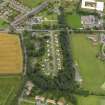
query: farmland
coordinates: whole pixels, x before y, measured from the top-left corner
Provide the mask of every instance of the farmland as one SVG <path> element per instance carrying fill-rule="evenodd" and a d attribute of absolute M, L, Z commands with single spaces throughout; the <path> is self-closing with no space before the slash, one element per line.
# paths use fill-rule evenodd
<path fill-rule="evenodd" d="M 72 46 L 72 50 L 74 62 L 78 63 L 80 70 L 80 75 L 81 75 L 83 80 L 82 85 L 82 87 L 91 91 L 97 91 L 97 92 L 102 90 L 102 85 L 104 84 L 105 80 L 105 63 L 100 60 L 97 57 L 96 59 L 96 54 L 98 53 L 100 49 L 99 45 L 94 46 L 91 41 L 87 38 L 85 34 L 72 34 L 71 42 Z"/>
<path fill-rule="evenodd" d="M 21 83 L 21 81 L 20 83 L 21 77 L 17 75 L 18 76 L 0 76 L 0 105 L 11 105 L 11 103 L 16 95 Z"/>
<path fill-rule="evenodd" d="M 19 37 L 16 35 L 12 35 L 4 33 L 0 33 L 0 74 L 14 74 L 21 73 L 23 68 L 22 69 L 23 65 L 22 53 Z"/>
<path fill-rule="evenodd" d="M 21 100 L 21 104 L 19 105 L 35 105 L 35 97 L 29 97 L 27 98 L 28 97 L 24 98 L 25 99 Z"/>

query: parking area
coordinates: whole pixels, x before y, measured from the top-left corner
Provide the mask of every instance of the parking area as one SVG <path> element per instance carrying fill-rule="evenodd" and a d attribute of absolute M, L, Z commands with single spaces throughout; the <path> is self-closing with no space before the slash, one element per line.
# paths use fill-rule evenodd
<path fill-rule="evenodd" d="M 59 72 L 58 71 L 63 69 L 62 62 L 63 57 L 62 54 L 60 46 L 59 39 L 58 40 L 59 33 L 50 32 L 49 34 L 50 38 L 46 41 L 46 53 L 42 62 L 42 66 L 41 64 L 43 72 L 47 75 L 51 75 L 52 77 L 55 76 L 57 76 L 55 75 Z"/>

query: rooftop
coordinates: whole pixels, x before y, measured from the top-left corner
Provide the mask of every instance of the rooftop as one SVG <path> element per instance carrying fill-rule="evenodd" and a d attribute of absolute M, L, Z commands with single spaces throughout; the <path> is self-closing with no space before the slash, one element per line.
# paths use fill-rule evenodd
<path fill-rule="evenodd" d="M 104 9 L 104 2 L 98 2 L 94 0 L 82 0 L 81 7 L 81 8 L 94 10 L 101 11 L 105 10 Z"/>
<path fill-rule="evenodd" d="M 103 11 L 104 9 L 104 2 L 97 2 L 96 9 L 98 11 Z"/>

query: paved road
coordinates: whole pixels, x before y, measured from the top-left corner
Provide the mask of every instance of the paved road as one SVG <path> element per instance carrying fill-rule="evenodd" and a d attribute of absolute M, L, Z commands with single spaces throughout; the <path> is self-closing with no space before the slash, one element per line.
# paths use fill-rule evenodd
<path fill-rule="evenodd" d="M 64 31 L 64 29 L 40 29 L 42 30 L 36 29 L 18 29 L 21 31 L 28 30 L 26 31 L 39 32 L 45 32 L 56 31 L 54 32 L 60 31 Z M 105 30 L 91 30 L 79 29 L 74 30 L 72 29 L 68 29 L 68 32 L 105 32 Z"/>
<path fill-rule="evenodd" d="M 52 72 L 51 75 L 54 75 L 56 70 L 57 70 L 56 64 L 57 66 L 56 62 L 56 58 L 57 59 L 55 55 L 56 55 L 55 51 L 56 53 L 54 44 L 55 43 L 54 38 L 54 34 L 52 30 L 50 33 L 51 41 L 51 45 L 52 49 L 51 47 L 52 52 L 51 50 L 53 59 L 52 64 L 53 62 L 53 68 L 51 72 Z"/>

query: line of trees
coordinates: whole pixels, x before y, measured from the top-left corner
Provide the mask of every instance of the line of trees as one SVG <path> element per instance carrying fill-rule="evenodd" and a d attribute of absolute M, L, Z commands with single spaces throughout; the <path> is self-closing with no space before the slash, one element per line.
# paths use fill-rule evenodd
<path fill-rule="evenodd" d="M 32 68 L 30 64 L 29 59 L 28 61 L 27 76 L 35 85 L 36 86 L 33 90 L 33 92 L 32 95 L 34 95 L 33 93 L 36 93 L 36 87 L 38 88 L 42 91 L 44 92 L 49 91 L 55 91 L 55 93 L 59 91 L 59 93 L 57 94 L 61 95 L 61 94 L 65 96 L 63 97 L 69 97 L 69 99 L 71 99 L 73 103 L 77 103 L 76 102 L 74 95 L 72 94 L 74 90 L 76 87 L 76 83 L 74 79 L 75 79 L 75 71 L 73 67 L 73 62 L 70 46 L 69 39 L 68 30 L 65 20 L 64 10 L 61 6 L 59 9 L 61 13 L 58 17 L 59 27 L 60 29 L 64 29 L 64 31 L 61 31 L 59 36 L 60 45 L 62 50 L 63 56 L 64 60 L 63 58 L 63 63 L 64 69 L 60 70 L 57 75 L 56 77 L 52 78 L 49 76 L 44 75 L 44 73 L 42 72 L 40 63 L 37 63 L 35 66 L 35 68 Z M 36 59 L 38 58 L 42 58 L 45 52 L 43 52 L 45 48 L 43 47 L 45 47 L 44 42 L 43 40 L 44 40 L 47 38 L 43 39 L 39 40 L 42 42 L 43 48 L 42 50 L 39 50 L 38 55 L 34 56 L 35 50 L 35 49 L 32 42 L 30 41 L 34 39 L 30 37 L 31 34 L 27 32 L 24 35 L 25 40 L 25 44 L 27 48 L 28 55 L 28 59 L 32 58 L 32 57 L 36 57 Z"/>
<path fill-rule="evenodd" d="M 62 14 L 58 16 L 59 24 L 60 24 L 59 27 L 60 28 L 66 29 L 64 31 L 60 32 L 59 38 L 60 44 L 61 42 L 61 46 L 62 52 L 64 57 L 63 62 L 64 69 L 59 71 L 57 76 L 54 78 L 52 78 L 43 74 L 43 72 L 42 72 L 40 64 L 35 65 L 35 67 L 33 70 L 29 64 L 28 77 L 29 75 L 29 77 L 36 85 L 44 90 L 53 89 L 55 89 L 63 91 L 73 91 L 75 84 L 74 86 L 75 82 L 74 80 L 75 74 L 75 72 L 74 71 L 72 62 L 73 62 L 71 53 L 69 45 L 70 45 L 69 42 L 69 36 L 67 32 L 67 27 L 66 23 L 64 19 L 64 13 L 63 8 L 60 8 L 61 13 Z M 30 57 L 34 57 L 33 53 L 35 53 L 35 47 L 33 51 L 33 44 L 29 41 L 33 39 L 29 39 L 26 43 L 26 45 L 28 49 L 27 49 L 29 54 L 27 55 Z M 42 51 L 44 51 L 44 47 L 42 50 L 39 50 L 38 54 L 40 54 L 35 57 L 41 57 L 43 56 L 45 52 Z M 40 41 L 43 42 L 43 46 L 44 44 L 43 39 L 42 41 L 41 39 Z M 31 36 L 29 35 L 28 35 L 29 37 Z M 32 53 L 31 51 L 32 49 Z"/>

